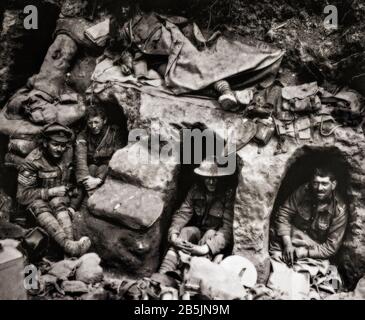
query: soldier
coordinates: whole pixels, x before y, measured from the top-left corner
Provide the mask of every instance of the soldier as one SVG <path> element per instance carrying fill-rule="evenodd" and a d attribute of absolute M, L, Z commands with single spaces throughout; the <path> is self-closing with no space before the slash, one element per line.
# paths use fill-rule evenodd
<path fill-rule="evenodd" d="M 79 241 L 74 241 L 71 216 L 75 213 L 77 198 L 72 194 L 71 189 L 72 161 L 73 153 L 72 149 L 69 145 L 73 135 L 72 131 L 68 128 L 58 123 L 53 123 L 43 128 L 42 133 L 43 138 L 41 146 L 30 153 L 26 158 L 19 171 L 18 178 L 18 185 L 17 198 L 20 204 L 25 205 L 35 217 L 39 225 L 46 230 L 51 237 L 63 248 L 65 253 L 70 256 L 79 256 L 85 253 L 89 248 L 91 244 L 88 237 L 82 237 Z"/>
<path fill-rule="evenodd" d="M 199 256 L 205 256 L 211 258 L 222 252 L 232 243 L 233 202 L 234 198 L 232 189 L 226 191 L 220 190 L 218 183 L 218 177 L 228 175 L 225 171 L 219 168 L 215 162 L 206 160 L 201 163 L 201 166 L 193 171 L 202 178 L 202 183 L 194 185 L 190 190 L 185 200 L 180 208 L 175 214 L 172 219 L 172 223 L 168 232 L 168 240 L 172 246 L 168 251 L 164 259 L 160 268 L 159 273 L 164 273 L 176 270 L 179 262 L 177 250 L 181 250 L 192 255 Z"/>
<path fill-rule="evenodd" d="M 113 125 L 109 125 L 105 111 L 99 107 L 93 107 L 88 110 L 86 118 L 87 124 L 87 128 L 78 135 L 76 141 L 76 174 L 77 182 L 83 185 L 85 190 L 89 192 L 99 187 L 104 181 L 106 177 L 108 169 L 108 164 L 114 152 L 124 146 L 121 133 L 118 127 Z"/>
<path fill-rule="evenodd" d="M 337 183 L 336 178 L 332 172 L 325 168 L 317 168 L 314 173 L 312 181 L 298 188 L 286 201 L 279 209 L 275 221 L 274 226 L 276 235 L 272 240 L 270 244 L 270 252 L 273 257 L 278 257 L 290 266 L 294 264 L 294 258 L 300 259 L 307 257 L 317 259 L 328 259 L 334 256 L 341 244 L 345 232 L 347 221 L 347 216 L 346 207 L 344 201 L 337 192 Z"/>

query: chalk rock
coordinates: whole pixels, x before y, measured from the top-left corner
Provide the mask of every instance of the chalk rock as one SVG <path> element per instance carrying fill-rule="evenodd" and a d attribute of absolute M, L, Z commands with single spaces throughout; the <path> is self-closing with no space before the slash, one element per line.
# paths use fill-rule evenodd
<path fill-rule="evenodd" d="M 81 212 L 78 212 L 74 219 L 75 236 L 78 237 L 85 235 L 89 237 L 92 243 L 92 251 L 96 252 L 107 266 L 120 274 L 137 277 L 149 276 L 158 269 L 160 254 L 160 243 L 162 235 L 161 220 L 145 230 L 134 230 L 100 217 L 96 217 L 85 209 Z"/>
<path fill-rule="evenodd" d="M 363 133 L 348 127 L 336 129 L 333 135 L 326 137 L 320 136 L 316 130 L 312 140 L 300 140 L 296 142 L 288 138 L 285 143 L 287 152 L 274 155 L 277 148 L 277 138 L 272 139 L 266 147 L 259 150 L 258 146 L 251 143 L 238 152 L 240 168 L 239 179 L 234 209 L 234 221 L 233 226 L 235 243 L 233 250 L 234 254 L 243 255 L 254 263 L 258 271 L 259 277 L 259 282 L 264 283 L 269 275 L 270 269 L 268 246 L 273 218 L 272 214 L 294 190 L 302 184 L 307 182 L 315 166 L 322 163 L 332 164 L 339 177 L 338 187 L 346 196 L 349 202 L 349 222 L 342 246 L 336 256 L 337 264 L 341 275 L 348 285 L 354 285 L 363 275 L 365 271 L 365 230 L 364 226 L 365 216 L 365 186 L 365 141 Z"/>
<path fill-rule="evenodd" d="M 166 157 L 164 154 L 160 156 L 159 149 L 155 152 L 148 152 L 148 145 L 141 142 L 127 145 L 126 147 L 117 151 L 113 156 L 109 164 L 111 176 L 132 184 L 153 190 L 169 193 L 174 187 L 178 171 L 178 166 L 177 164 L 178 158 L 175 163 L 173 158 Z"/>
<path fill-rule="evenodd" d="M 110 219 L 115 222 L 134 229 L 143 229 L 152 226 L 161 215 L 164 207 L 163 196 L 160 192 L 127 184 L 111 178 L 108 178 L 102 187 L 97 190 L 88 200 L 88 207 L 92 213 L 99 217 Z"/>

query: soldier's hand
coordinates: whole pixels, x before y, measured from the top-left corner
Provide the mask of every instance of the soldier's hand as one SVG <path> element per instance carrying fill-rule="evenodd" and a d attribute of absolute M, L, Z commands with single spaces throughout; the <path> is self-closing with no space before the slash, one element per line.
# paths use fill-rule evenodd
<path fill-rule="evenodd" d="M 209 247 L 206 245 L 200 245 L 202 246 L 197 245 L 193 245 L 191 249 L 190 248 L 190 252 L 192 255 L 201 256 L 207 255 L 209 252 Z"/>
<path fill-rule="evenodd" d="M 131 70 L 127 65 L 123 64 L 122 66 L 121 64 L 121 70 L 124 75 L 129 75 L 133 72 Z"/>
<path fill-rule="evenodd" d="M 174 241 L 174 246 L 179 249 L 187 253 L 190 253 L 190 251 L 193 245 L 189 242 L 181 239 L 182 238 L 177 238 L 175 242 Z"/>
<path fill-rule="evenodd" d="M 49 189 L 48 192 L 49 197 L 61 197 L 66 196 L 67 193 L 69 189 L 67 186 L 57 186 L 59 187 L 54 187 Z"/>
<path fill-rule="evenodd" d="M 283 253 L 283 257 L 284 261 L 289 267 L 293 265 L 294 261 L 294 248 L 292 244 L 286 244 L 284 247 Z"/>
<path fill-rule="evenodd" d="M 84 186 L 87 191 L 93 190 L 97 188 L 102 182 L 102 179 L 93 177 L 89 177 L 83 182 L 84 184 Z"/>

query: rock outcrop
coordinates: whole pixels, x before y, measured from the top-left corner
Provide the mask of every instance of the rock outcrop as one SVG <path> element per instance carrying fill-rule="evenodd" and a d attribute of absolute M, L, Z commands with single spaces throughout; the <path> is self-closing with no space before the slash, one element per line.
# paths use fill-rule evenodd
<path fill-rule="evenodd" d="M 161 241 L 165 234 L 170 219 L 179 169 L 178 164 L 166 164 L 165 159 L 154 158 L 141 143 L 127 145 L 128 146 L 116 152 L 110 162 L 110 174 L 104 185 L 91 196 L 88 201 L 89 210 L 86 210 L 76 218 L 75 225 L 78 234 L 88 235 L 91 239 L 95 250 L 102 258 L 103 262 L 122 273 L 135 277 L 148 276 L 155 272 L 160 262 Z M 146 162 L 141 162 L 141 158 L 138 158 L 135 152 L 141 152 L 150 156 Z"/>
<path fill-rule="evenodd" d="M 361 128 L 339 127 L 328 137 L 321 136 L 315 129 L 311 140 L 295 140 L 288 137 L 284 144 L 288 152 L 276 154 L 278 141 L 275 137 L 264 147 L 258 147 L 256 143 L 251 142 L 237 153 L 240 168 L 237 187 L 234 214 L 234 244 L 233 253 L 245 256 L 254 262 L 258 270 L 260 282 L 265 282 L 270 270 L 268 250 L 270 219 L 275 208 L 300 184 L 306 182 L 312 169 L 321 161 L 334 162 L 341 177 L 340 185 L 348 200 L 350 221 L 343 245 L 336 258 L 343 276 L 350 285 L 362 276 L 364 268 L 365 253 L 363 249 L 365 242 L 365 233 L 362 225 L 364 218 L 364 204 L 365 190 L 363 186 L 365 175 L 364 165 L 365 153 L 365 141 Z M 187 127 L 193 127 L 199 123 L 200 127 L 218 131 L 224 126 L 229 129 L 239 117 L 235 114 L 224 112 L 217 108 L 214 101 L 207 100 L 206 104 L 198 103 L 163 97 L 157 97 L 148 93 L 115 85 L 101 92 L 96 96 L 103 102 L 118 104 L 124 111 L 128 119 L 128 130 L 143 129 L 153 135 L 154 131 L 150 121 L 157 121 L 160 134 L 163 138 L 171 137 L 171 131 L 177 137 L 176 131 Z M 121 161 L 116 165 L 114 158 L 111 163 L 111 175 L 136 183 L 136 179 L 123 177 L 123 172 L 130 176 L 139 171 L 125 168 Z M 137 183 L 146 187 L 150 180 L 145 178 Z M 155 181 L 159 175 L 158 170 L 153 169 Z M 116 174 L 116 166 L 121 167 Z"/>
<path fill-rule="evenodd" d="M 342 273 L 349 285 L 353 285 L 365 272 L 364 264 L 365 260 L 365 234 L 363 226 L 365 215 L 364 206 L 365 190 L 364 186 L 365 172 L 365 140 L 362 132 L 357 132 L 351 128 L 337 128 L 333 135 L 325 138 L 316 134 L 313 141 L 287 141 L 286 145 L 288 152 L 275 155 L 277 140 L 273 138 L 268 145 L 259 150 L 256 145 L 251 144 L 239 151 L 238 155 L 241 161 L 241 168 L 236 196 L 234 228 L 234 253 L 243 255 L 253 260 L 259 271 L 259 280 L 266 281 L 270 268 L 268 250 L 270 218 L 275 208 L 301 184 L 306 181 L 315 165 L 323 161 L 336 166 L 336 171 L 339 175 L 339 185 L 348 200 L 349 222 L 344 241 L 336 260 Z"/>

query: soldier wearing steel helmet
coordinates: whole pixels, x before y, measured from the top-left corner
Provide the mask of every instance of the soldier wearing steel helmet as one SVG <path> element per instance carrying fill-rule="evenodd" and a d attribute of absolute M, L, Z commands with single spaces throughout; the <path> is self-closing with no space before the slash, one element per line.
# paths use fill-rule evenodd
<path fill-rule="evenodd" d="M 171 246 L 166 255 L 159 270 L 160 273 L 175 271 L 179 263 L 178 250 L 197 256 L 204 256 L 212 258 L 223 251 L 231 244 L 232 240 L 233 206 L 234 195 L 232 189 L 223 191 L 220 187 L 219 178 L 223 176 L 227 176 L 228 172 L 218 167 L 217 163 L 209 160 L 205 160 L 194 171 L 201 179 L 200 183 L 194 185 L 190 190 L 185 200 L 181 206 L 173 216 L 171 225 L 168 232 L 168 239 Z"/>

